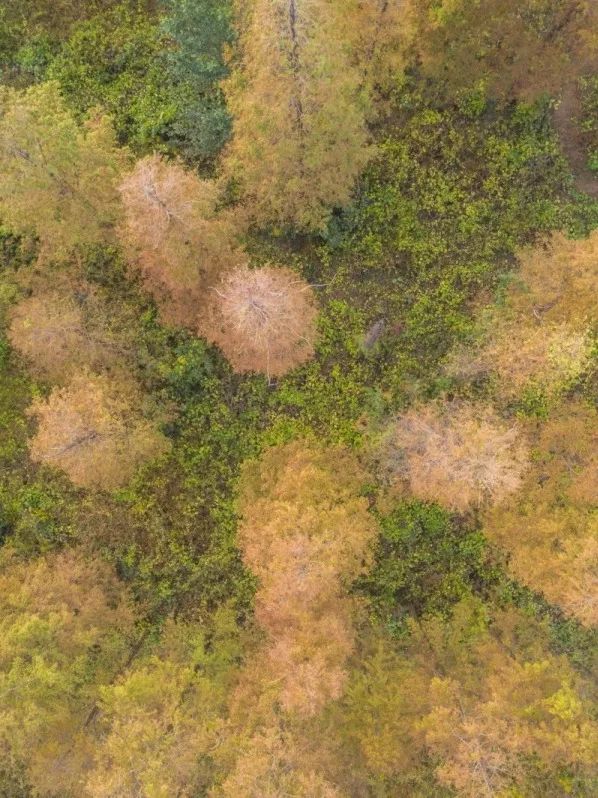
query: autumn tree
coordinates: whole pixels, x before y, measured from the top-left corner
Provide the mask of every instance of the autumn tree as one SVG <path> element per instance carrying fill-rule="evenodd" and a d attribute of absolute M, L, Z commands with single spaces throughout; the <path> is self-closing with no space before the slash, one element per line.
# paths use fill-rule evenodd
<path fill-rule="evenodd" d="M 187 326 L 194 329 L 210 288 L 219 278 L 222 272 L 237 266 L 245 260 L 234 242 L 234 229 L 227 215 L 216 213 L 219 193 L 215 182 L 201 179 L 175 162 L 169 162 L 156 154 L 139 161 L 120 187 L 126 218 L 122 230 L 122 237 L 141 273 L 146 287 L 154 297 L 165 320 L 170 323 Z"/>
<path fill-rule="evenodd" d="M 141 798 L 169 798 L 174 795 L 202 794 L 214 776 L 214 767 L 210 760 L 210 752 L 217 748 L 224 729 L 225 700 L 236 669 L 236 662 L 240 654 L 239 638 L 233 613 L 225 608 L 216 612 L 210 626 L 210 635 L 198 625 L 169 622 L 165 624 L 159 646 L 133 663 L 130 668 L 111 683 L 100 687 L 97 742 L 95 747 L 93 768 L 88 773 L 83 794 L 92 798 L 115 798 L 126 795 L 137 795 Z"/>
<path fill-rule="evenodd" d="M 521 268 L 513 278 L 501 304 L 484 308 L 478 319 L 477 339 L 454 350 L 447 359 L 447 372 L 459 379 L 470 379 L 484 375 L 496 377 L 495 391 L 499 398 L 508 400 L 519 399 L 528 391 L 540 391 L 547 399 L 556 400 L 591 368 L 595 343 L 591 324 L 598 308 L 593 287 L 598 277 L 598 238 L 594 233 L 586 239 L 570 240 L 558 232 L 541 245 L 524 249 L 520 254 Z"/>
<path fill-rule="evenodd" d="M 80 794 L 81 780 L 93 757 L 93 742 L 87 735 L 86 723 L 102 683 L 109 683 L 128 658 L 133 632 L 133 613 L 125 592 L 109 568 L 99 562 L 89 561 L 75 551 L 53 554 L 35 561 L 23 562 L 5 548 L 0 559 L 0 690 L 1 700 L 0 749 L 24 763 L 29 780 L 37 795 Z"/>
<path fill-rule="evenodd" d="M 591 782 L 592 752 L 598 731 L 586 695 L 587 685 L 563 658 L 550 654 L 545 634 L 539 624 L 514 610 L 498 612 L 491 620 L 481 602 L 468 598 L 457 606 L 451 621 L 432 617 L 411 625 L 410 634 L 390 647 L 388 639 L 374 638 L 371 650 L 354 671 L 343 702 L 344 718 L 338 731 L 354 752 L 356 767 L 363 756 L 374 779 L 383 775 L 399 794 L 434 794 L 440 785 L 463 796 L 491 797 L 517 791 L 523 794 L 560 794 L 564 769 L 588 787 Z M 420 783 L 423 762 L 431 764 L 436 780 L 426 793 L 412 787 Z"/>
<path fill-rule="evenodd" d="M 509 307 L 518 315 L 544 322 L 556 324 L 568 323 L 580 330 L 598 314 L 598 300 L 595 289 L 598 278 L 598 231 L 594 231 L 587 238 L 571 239 L 559 232 L 554 232 L 549 239 L 536 246 L 523 249 L 519 254 L 520 268 L 516 277 L 509 288 L 507 299 Z"/>
<path fill-rule="evenodd" d="M 327 701 L 340 695 L 345 680 L 344 663 L 352 649 L 351 604 L 344 595 L 344 587 L 361 572 L 368 557 L 368 548 L 375 531 L 375 525 L 367 510 L 367 501 L 358 494 L 366 476 L 348 452 L 341 449 L 326 451 L 295 443 L 269 450 L 260 462 L 248 465 L 245 470 L 241 503 L 242 522 L 238 535 L 245 562 L 261 582 L 256 598 L 256 619 L 268 636 L 267 662 L 274 679 L 280 679 L 280 699 L 284 708 L 312 715 Z"/>
<path fill-rule="evenodd" d="M 237 371 L 261 371 L 270 376 L 278 376 L 310 359 L 313 355 L 317 310 L 313 290 L 290 269 L 267 266 L 257 269 L 242 267 L 225 275 L 212 294 L 212 306 L 200 322 L 200 332 L 219 346 Z"/>
<path fill-rule="evenodd" d="M 397 419 L 388 431 L 381 456 L 381 461 L 391 480 L 403 481 L 407 487 L 416 497 L 429 501 L 434 501 L 461 512 L 472 506 L 498 503 L 519 487 L 527 464 L 527 454 L 514 425 L 506 425 L 491 409 L 456 402 L 415 407 Z"/>
<path fill-rule="evenodd" d="M 125 156 L 116 146 L 113 133 L 108 120 L 100 117 L 92 119 L 83 127 L 79 127 L 66 109 L 57 83 L 52 82 L 33 86 L 22 92 L 5 88 L 0 95 L 0 166 L 3 176 L 0 192 L 0 212 L 5 223 L 16 232 L 36 233 L 40 240 L 42 257 L 65 257 L 79 244 L 106 241 L 119 217 L 120 205 L 117 188 Z"/>
<path fill-rule="evenodd" d="M 250 213 L 260 226 L 316 231 L 324 228 L 333 208 L 347 204 L 357 177 L 368 158 L 367 133 L 365 125 L 366 105 L 359 68 L 353 61 L 346 31 L 347 3 L 334 0 L 316 0 L 306 3 L 289 0 L 237 0 L 236 7 L 240 41 L 240 54 L 225 88 L 229 107 L 233 115 L 233 137 L 225 157 L 225 173 L 238 182 Z"/>
<path fill-rule="evenodd" d="M 36 399 L 28 412 L 37 422 L 37 432 L 30 442 L 30 455 L 33 460 L 62 469 L 76 485 L 109 490 L 118 487 L 129 480 L 138 466 L 147 459 L 164 453 L 168 448 L 167 441 L 157 430 L 153 423 L 143 418 L 136 408 L 140 400 L 137 392 L 131 386 L 114 384 L 106 377 L 83 373 L 77 376 L 64 388 L 55 388 L 47 399 Z"/>
<path fill-rule="evenodd" d="M 37 287 L 34 293 L 18 302 L 9 313 L 10 325 L 8 329 L 8 338 L 12 346 L 27 359 L 35 371 L 57 382 L 62 382 L 78 373 L 84 368 L 100 369 L 114 364 L 127 348 L 117 340 L 110 328 L 107 308 L 103 306 L 96 290 L 88 282 L 73 279 L 72 285 L 52 274 L 52 280 L 43 281 L 55 285 L 50 289 L 44 284 Z"/>
<path fill-rule="evenodd" d="M 475 3 L 468 0 L 424 0 L 416 5 L 418 20 L 416 40 L 424 71 L 447 81 L 451 90 L 468 89 L 481 84 L 486 85 L 490 93 L 503 99 L 515 96 L 530 99 L 547 92 L 556 92 L 570 79 L 580 75 L 596 60 L 592 36 L 597 20 L 595 3 L 587 0 L 479 0 Z"/>
<path fill-rule="evenodd" d="M 598 518 L 594 505 L 598 489 L 598 460 L 596 452 L 597 415 L 594 409 L 582 402 L 567 401 L 553 411 L 548 421 L 535 423 L 531 436 L 535 456 L 521 492 L 502 505 L 488 512 L 484 519 L 484 529 L 489 538 L 509 553 L 508 567 L 515 577 L 585 623 L 594 625 L 598 620 L 597 582 Z"/>

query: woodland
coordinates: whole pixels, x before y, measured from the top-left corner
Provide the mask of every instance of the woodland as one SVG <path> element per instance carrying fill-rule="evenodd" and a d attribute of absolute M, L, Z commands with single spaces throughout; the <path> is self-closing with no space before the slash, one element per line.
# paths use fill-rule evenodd
<path fill-rule="evenodd" d="M 594 0 L 0 0 L 0 798 L 591 798 L 598 795 L 598 3 Z"/>

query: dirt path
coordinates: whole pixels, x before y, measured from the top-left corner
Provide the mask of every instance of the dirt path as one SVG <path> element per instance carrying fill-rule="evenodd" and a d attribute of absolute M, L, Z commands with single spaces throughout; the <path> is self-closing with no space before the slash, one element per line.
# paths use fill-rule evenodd
<path fill-rule="evenodd" d="M 582 135 L 579 130 L 578 122 L 581 112 L 581 101 L 577 84 L 572 83 L 564 87 L 559 105 L 554 112 L 554 123 L 560 138 L 562 150 L 569 161 L 577 189 L 593 197 L 598 199 L 598 178 L 587 166 L 587 156 Z"/>

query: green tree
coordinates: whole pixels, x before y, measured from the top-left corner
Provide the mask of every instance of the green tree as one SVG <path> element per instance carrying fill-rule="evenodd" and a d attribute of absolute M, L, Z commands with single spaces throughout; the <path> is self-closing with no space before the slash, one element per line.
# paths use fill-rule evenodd
<path fill-rule="evenodd" d="M 214 157 L 220 150 L 230 135 L 231 121 L 219 83 L 229 74 L 225 59 L 226 49 L 232 44 L 234 37 L 232 25 L 232 0 L 169 0 L 161 28 L 173 45 L 166 52 L 166 67 L 176 92 L 178 109 L 169 129 L 169 140 L 183 156 L 192 160 L 203 160 Z"/>

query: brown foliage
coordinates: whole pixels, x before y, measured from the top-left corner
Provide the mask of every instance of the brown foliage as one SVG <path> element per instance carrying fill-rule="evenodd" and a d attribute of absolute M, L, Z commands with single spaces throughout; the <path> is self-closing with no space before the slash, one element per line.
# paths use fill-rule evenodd
<path fill-rule="evenodd" d="M 225 276 L 213 294 L 212 308 L 200 322 L 200 330 L 210 340 L 220 346 L 236 371 L 263 371 L 269 376 L 278 376 L 312 358 L 317 310 L 312 289 L 291 270 L 286 268 L 265 267 L 257 269 L 242 267 Z"/>
<path fill-rule="evenodd" d="M 38 290 L 31 296 L 22 300 L 11 310 L 8 337 L 12 346 L 30 361 L 35 371 L 61 382 L 81 371 L 85 367 L 97 369 L 113 364 L 120 354 L 124 354 L 124 344 L 119 344 L 108 328 L 107 310 L 102 305 L 92 285 L 79 281 L 72 285 L 65 284 L 55 288 Z"/>
<path fill-rule="evenodd" d="M 234 227 L 226 214 L 217 214 L 218 190 L 214 182 L 201 179 L 175 162 L 168 162 L 157 154 L 140 160 L 133 171 L 120 186 L 127 220 L 122 230 L 122 238 L 130 250 L 132 258 L 140 270 L 146 287 L 156 301 L 163 317 L 169 323 L 195 328 L 210 286 L 214 284 L 222 272 L 227 271 L 244 261 L 243 255 L 234 245 Z"/>
<path fill-rule="evenodd" d="M 472 506 L 488 503 L 495 504 L 519 488 L 527 463 L 526 449 L 519 441 L 517 429 L 502 422 L 491 409 L 460 403 L 447 403 L 414 408 L 399 418 L 389 431 L 383 455 L 383 465 L 395 479 L 403 480 L 414 495 L 425 500 L 436 501 L 454 510 L 463 511 Z"/>
<path fill-rule="evenodd" d="M 598 231 L 594 231 L 587 239 L 569 239 L 561 233 L 554 233 L 546 245 L 527 248 L 520 253 L 521 267 L 518 280 L 512 285 L 508 296 L 509 306 L 522 315 L 555 323 L 570 323 L 580 328 L 598 315 L 598 299 L 596 289 L 598 278 Z"/>
<path fill-rule="evenodd" d="M 107 378 L 84 373 L 76 377 L 64 388 L 53 390 L 47 400 L 38 399 L 32 405 L 28 413 L 38 421 L 36 436 L 30 441 L 30 453 L 32 460 L 63 469 L 77 486 L 112 489 L 126 483 L 144 460 L 164 453 L 168 448 L 167 442 L 151 422 L 144 420 L 134 408 L 139 401 L 139 395 L 132 388 L 112 384 Z"/>
<path fill-rule="evenodd" d="M 375 532 L 375 525 L 367 509 L 367 501 L 357 496 L 365 475 L 347 452 L 339 449 L 325 452 L 296 443 L 269 450 L 260 463 L 247 466 L 241 505 L 242 518 L 239 538 L 245 561 L 261 581 L 256 600 L 256 617 L 269 639 L 265 660 L 273 679 L 280 679 L 280 700 L 283 707 L 307 715 L 316 713 L 327 701 L 340 695 L 345 681 L 344 664 L 353 647 L 350 601 L 344 596 L 343 587 L 359 574 L 367 560 L 368 546 Z"/>

